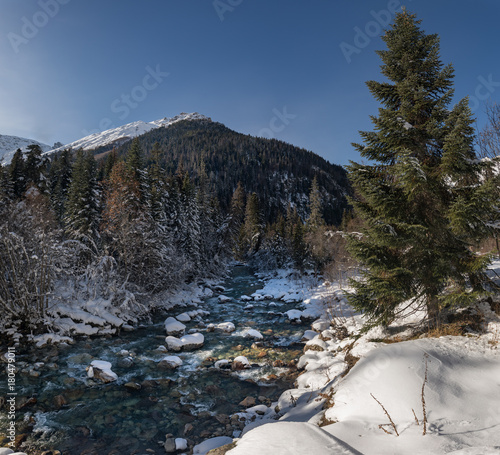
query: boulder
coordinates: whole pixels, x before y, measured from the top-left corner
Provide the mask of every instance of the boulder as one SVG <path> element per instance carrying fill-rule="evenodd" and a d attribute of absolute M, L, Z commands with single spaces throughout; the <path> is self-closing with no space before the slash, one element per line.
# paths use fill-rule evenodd
<path fill-rule="evenodd" d="M 255 406 L 256 402 L 255 398 L 250 396 L 247 396 L 246 398 L 239 403 L 239 405 L 244 407 L 247 408 L 254 406 Z"/>
<path fill-rule="evenodd" d="M 250 363 L 246 357 L 244 356 L 238 356 L 233 360 L 232 369 L 235 370 L 241 370 L 251 368 Z"/>
<path fill-rule="evenodd" d="M 188 313 L 184 312 L 176 316 L 176 319 L 182 323 L 189 322 L 191 321 L 191 317 Z"/>
<path fill-rule="evenodd" d="M 224 322 L 216 325 L 214 327 L 215 330 L 222 331 L 229 333 L 230 333 L 235 331 L 235 325 L 231 322 Z"/>
<path fill-rule="evenodd" d="M 250 329 L 245 333 L 245 337 L 250 338 L 252 338 L 256 340 L 261 340 L 264 338 L 262 334 L 258 331 L 254 329 Z"/>
<path fill-rule="evenodd" d="M 231 301 L 233 299 L 229 297 L 224 295 L 219 295 L 218 298 L 218 302 L 221 303 L 226 303 Z"/>
<path fill-rule="evenodd" d="M 165 369 L 173 369 L 177 368 L 183 364 L 182 360 L 177 356 L 166 356 L 159 361 L 158 366 L 159 367 Z"/>
<path fill-rule="evenodd" d="M 104 383 L 112 382 L 118 379 L 118 376 L 111 369 L 111 363 L 106 361 L 98 360 L 93 360 L 88 368 L 87 366 L 87 376 L 96 380 L 100 380 Z"/>
<path fill-rule="evenodd" d="M 204 336 L 200 333 L 193 333 L 195 334 L 186 335 L 181 338 L 180 341 L 184 350 L 188 351 L 192 350 L 197 349 L 203 346 L 204 342 Z"/>
<path fill-rule="evenodd" d="M 167 335 L 176 336 L 180 336 L 184 335 L 186 326 L 176 319 L 172 317 L 170 317 L 165 320 L 165 329 L 167 333 Z"/>
<path fill-rule="evenodd" d="M 183 343 L 179 338 L 172 336 L 167 336 L 165 339 L 166 347 L 168 351 L 178 352 L 182 350 L 183 344 Z"/>

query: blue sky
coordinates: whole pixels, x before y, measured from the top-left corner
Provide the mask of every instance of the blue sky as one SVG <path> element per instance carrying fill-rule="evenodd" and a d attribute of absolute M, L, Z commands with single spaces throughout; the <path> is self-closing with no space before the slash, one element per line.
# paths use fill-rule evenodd
<path fill-rule="evenodd" d="M 183 112 L 197 111 L 237 131 L 254 135 L 272 136 L 313 151 L 333 162 L 343 165 L 360 158 L 350 144 L 359 140 L 358 130 L 371 130 L 369 115 L 376 114 L 378 107 L 364 83 L 370 79 L 380 80 L 379 60 L 374 51 L 385 47 L 379 37 L 382 24 L 392 15 L 391 11 L 403 4 L 418 15 L 426 32 L 440 34 L 442 60 L 455 66 L 456 100 L 470 94 L 480 128 L 484 123 L 485 102 L 500 102 L 500 61 L 498 57 L 500 2 L 496 0 L 363 0 L 0 0 L 0 133 L 32 138 L 50 144 L 56 141 L 68 143 L 92 132 L 139 120 L 149 121 Z"/>

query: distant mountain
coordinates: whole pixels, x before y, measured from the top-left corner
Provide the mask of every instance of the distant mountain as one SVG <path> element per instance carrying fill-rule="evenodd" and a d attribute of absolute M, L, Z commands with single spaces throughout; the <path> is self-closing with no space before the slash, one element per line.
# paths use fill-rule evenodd
<path fill-rule="evenodd" d="M 210 120 L 209 118 L 197 113 L 183 113 L 171 118 L 165 118 L 151 122 L 136 121 L 122 126 L 97 133 L 95 133 L 73 142 L 57 148 L 50 150 L 49 153 L 56 153 L 64 149 L 69 148 L 74 150 L 81 149 L 85 150 L 108 149 L 119 146 L 126 142 L 151 130 L 163 127 L 167 127 L 180 121 L 187 120 Z"/>
<path fill-rule="evenodd" d="M 22 138 L 16 136 L 0 135 L 0 160 L 3 156 L 3 160 L 2 164 L 9 164 L 15 152 L 19 148 L 24 152 L 26 152 L 29 145 L 39 145 L 44 153 L 54 148 L 50 146 L 31 139 Z"/>
<path fill-rule="evenodd" d="M 279 213 L 285 214 L 289 204 L 297 209 L 300 216 L 305 220 L 308 215 L 309 195 L 313 178 L 317 177 L 322 197 L 324 219 L 329 224 L 339 224 L 344 210 L 347 206 L 346 195 L 350 192 L 346 170 L 340 166 L 332 164 L 314 153 L 277 140 L 254 137 L 233 131 L 222 124 L 196 114 L 197 118 L 187 118 L 183 120 L 169 123 L 167 128 L 154 128 L 138 137 L 146 159 L 146 165 L 151 164 L 151 152 L 155 143 L 159 144 L 162 165 L 171 176 L 181 168 L 189 173 L 198 184 L 203 174 L 211 192 L 217 196 L 223 209 L 229 208 L 232 195 L 239 181 L 247 193 L 255 192 L 261 202 L 263 214 L 267 222 L 274 221 Z M 109 146 L 93 150 L 97 157 L 101 158 L 109 152 Z M 130 144 L 124 143 L 115 149 L 120 156 L 126 154 Z"/>

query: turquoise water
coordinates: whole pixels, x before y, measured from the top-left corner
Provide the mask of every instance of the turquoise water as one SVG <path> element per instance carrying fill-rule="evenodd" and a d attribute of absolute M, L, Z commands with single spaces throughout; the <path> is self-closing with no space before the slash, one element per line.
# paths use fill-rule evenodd
<path fill-rule="evenodd" d="M 57 449 L 64 454 L 119 454 L 166 453 L 159 443 L 169 433 L 176 437 L 184 437 L 196 443 L 214 435 L 232 435 L 235 430 L 223 419 L 217 420 L 216 416 L 229 415 L 244 409 L 237 404 L 249 395 L 270 405 L 289 385 L 280 375 L 286 372 L 288 363 L 300 355 L 302 348 L 299 340 L 307 325 L 289 325 L 281 314 L 297 305 L 274 301 L 250 302 L 254 307 L 245 311 L 248 302 L 241 302 L 238 297 L 254 293 L 262 284 L 247 267 L 234 267 L 230 278 L 224 284 L 224 295 L 234 298 L 232 302 L 220 304 L 215 296 L 197 307 L 211 312 L 203 320 L 186 323 L 187 330 L 194 328 L 205 336 L 205 345 L 199 350 L 174 354 L 183 359 L 183 365 L 175 370 L 161 370 L 156 363 L 167 354 L 156 349 L 165 342 L 164 319 L 195 308 L 181 308 L 159 316 L 152 323 L 117 336 L 80 339 L 70 346 L 56 348 L 51 347 L 18 354 L 16 361 L 20 369 L 44 361 L 38 366 L 39 378 L 17 373 L 17 406 L 29 397 L 37 399 L 17 411 L 17 435 L 26 434 L 30 450 Z M 120 379 L 105 386 L 87 378 L 86 367 L 95 359 L 108 360 Z M 212 368 L 214 360 L 232 358 L 245 354 L 253 365 L 251 369 L 238 373 Z M 230 321 L 236 325 L 236 333 L 206 332 L 204 324 Z M 256 347 L 251 339 L 243 338 L 244 328 L 255 328 L 264 335 L 263 345 Z M 131 382 L 141 384 L 140 390 L 131 389 L 124 385 Z M 0 428 L 5 431 L 7 422 L 3 411 Z M 185 424 L 192 424 L 192 429 L 184 436 Z M 6 395 L 3 383 L 0 396 Z"/>

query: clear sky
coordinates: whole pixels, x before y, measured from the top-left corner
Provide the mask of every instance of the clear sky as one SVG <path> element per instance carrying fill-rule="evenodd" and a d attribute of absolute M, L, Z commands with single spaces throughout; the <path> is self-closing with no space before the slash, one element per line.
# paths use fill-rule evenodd
<path fill-rule="evenodd" d="M 379 60 L 374 50 L 385 48 L 379 37 L 383 24 L 392 16 L 392 10 L 403 5 L 418 15 L 426 32 L 440 34 L 442 60 L 455 66 L 456 100 L 470 94 L 479 127 L 484 123 L 485 102 L 500 102 L 500 26 L 500 1 L 494 0 L 345 0 L 0 0 L 0 133 L 31 138 L 50 144 L 56 141 L 68 143 L 95 131 L 139 120 L 150 121 L 184 112 L 197 111 L 237 131 L 254 135 L 272 136 L 313 151 L 335 163 L 343 165 L 360 158 L 349 144 L 359 139 L 358 130 L 371 130 L 369 115 L 377 113 L 378 104 L 372 98 L 365 85 L 368 79 L 380 80 Z"/>

